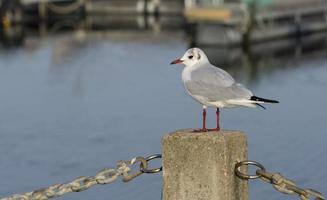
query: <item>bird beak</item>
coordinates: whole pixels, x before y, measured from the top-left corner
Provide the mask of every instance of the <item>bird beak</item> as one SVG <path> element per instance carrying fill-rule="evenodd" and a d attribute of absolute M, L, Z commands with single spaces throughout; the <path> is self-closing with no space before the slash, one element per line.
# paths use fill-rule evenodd
<path fill-rule="evenodd" d="M 179 59 L 177 59 L 175 60 L 170 63 L 171 65 L 174 64 L 178 64 L 183 62 L 183 60 Z"/>

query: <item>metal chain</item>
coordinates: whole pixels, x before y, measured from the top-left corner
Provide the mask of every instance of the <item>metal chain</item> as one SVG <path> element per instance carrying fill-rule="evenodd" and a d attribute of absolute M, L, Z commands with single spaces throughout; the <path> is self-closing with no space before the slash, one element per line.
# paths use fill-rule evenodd
<path fill-rule="evenodd" d="M 272 184 L 274 188 L 278 191 L 282 193 L 293 195 L 298 195 L 301 200 L 310 200 L 311 197 L 314 197 L 315 200 L 325 200 L 324 196 L 319 192 L 312 189 L 303 189 L 299 187 L 291 180 L 284 177 L 279 173 L 271 173 L 266 171 L 264 166 L 261 164 L 255 161 L 246 160 L 238 163 L 235 166 L 235 173 L 239 178 L 247 180 L 254 179 L 258 179 L 258 178 L 268 183 Z M 256 170 L 256 174 L 254 175 L 247 174 L 241 171 L 241 166 L 254 166 L 258 168 L 258 170 Z"/>
<path fill-rule="evenodd" d="M 162 158 L 160 154 L 156 154 L 145 158 L 139 156 L 127 161 L 118 161 L 116 168 L 107 168 L 100 171 L 94 176 L 86 177 L 88 176 L 81 176 L 70 182 L 62 184 L 55 184 L 46 188 L 41 189 L 21 194 L 15 194 L 9 197 L 0 198 L 0 200 L 46 200 L 52 198 L 63 196 L 65 194 L 73 192 L 80 192 L 90 188 L 91 187 L 98 184 L 102 185 L 111 183 L 118 179 L 121 175 L 124 182 L 128 182 L 144 173 L 150 174 L 155 173 L 162 171 L 162 167 L 158 168 L 149 169 L 149 161 Z M 131 173 L 131 168 L 139 163 L 139 170 L 135 172 Z"/>

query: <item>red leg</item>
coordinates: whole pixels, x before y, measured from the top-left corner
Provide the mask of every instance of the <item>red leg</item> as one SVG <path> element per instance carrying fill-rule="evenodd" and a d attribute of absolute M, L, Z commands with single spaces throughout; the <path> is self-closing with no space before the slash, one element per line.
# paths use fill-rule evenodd
<path fill-rule="evenodd" d="M 220 111 L 218 107 L 216 111 L 217 123 L 217 127 L 216 128 L 218 132 L 220 129 Z"/>
<path fill-rule="evenodd" d="M 206 108 L 203 108 L 203 113 L 202 114 L 203 118 L 202 123 L 202 129 L 194 130 L 194 132 L 207 132 L 208 130 L 206 127 Z"/>
<path fill-rule="evenodd" d="M 219 108 L 217 108 L 216 115 L 217 124 L 216 128 L 212 129 L 209 129 L 209 131 L 220 131 L 220 112 Z"/>
<path fill-rule="evenodd" d="M 206 110 L 204 107 L 203 112 L 203 120 L 202 129 L 203 131 L 207 131 L 206 126 Z"/>

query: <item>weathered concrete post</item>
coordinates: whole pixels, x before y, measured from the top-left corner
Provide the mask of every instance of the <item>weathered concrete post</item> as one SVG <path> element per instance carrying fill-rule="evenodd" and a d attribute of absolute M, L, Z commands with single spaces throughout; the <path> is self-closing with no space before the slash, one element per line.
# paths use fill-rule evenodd
<path fill-rule="evenodd" d="M 248 185 L 246 181 L 238 179 L 234 174 L 234 166 L 238 161 L 247 160 L 247 143 L 245 134 L 238 131 L 228 131 L 224 130 L 219 132 L 195 133 L 185 130 L 168 134 L 164 136 L 162 141 L 163 151 L 163 200 L 248 200 Z"/>

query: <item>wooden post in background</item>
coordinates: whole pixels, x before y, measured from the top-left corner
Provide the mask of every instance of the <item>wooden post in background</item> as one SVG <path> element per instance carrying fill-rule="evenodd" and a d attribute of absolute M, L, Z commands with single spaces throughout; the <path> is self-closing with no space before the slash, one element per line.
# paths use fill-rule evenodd
<path fill-rule="evenodd" d="M 248 200 L 248 186 L 247 181 L 238 179 L 234 173 L 234 167 L 237 162 L 247 159 L 247 143 L 245 134 L 238 131 L 227 131 L 225 130 L 218 132 L 194 133 L 191 131 L 184 130 L 165 135 L 162 140 L 163 156 L 163 200 Z"/>

